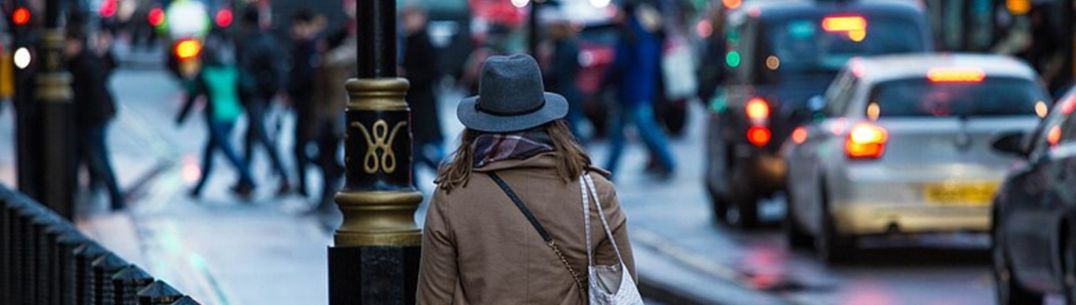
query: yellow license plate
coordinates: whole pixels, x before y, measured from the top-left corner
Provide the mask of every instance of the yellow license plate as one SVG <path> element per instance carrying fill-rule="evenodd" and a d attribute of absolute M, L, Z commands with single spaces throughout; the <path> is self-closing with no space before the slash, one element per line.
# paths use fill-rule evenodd
<path fill-rule="evenodd" d="M 923 192 L 926 202 L 930 204 L 943 205 L 966 206 L 983 206 L 991 204 L 994 196 L 998 188 L 998 183 L 990 182 L 976 183 L 954 182 L 952 183 L 932 183 L 923 185 Z"/>

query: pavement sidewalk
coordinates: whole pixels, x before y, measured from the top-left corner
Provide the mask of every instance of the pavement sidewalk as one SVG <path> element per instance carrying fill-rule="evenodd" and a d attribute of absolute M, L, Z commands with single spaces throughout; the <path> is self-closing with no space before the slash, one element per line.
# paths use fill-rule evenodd
<path fill-rule="evenodd" d="M 199 158 L 205 138 L 202 120 L 188 120 L 186 125 L 178 127 L 171 123 L 183 97 L 177 84 L 163 69 L 153 69 L 139 63 L 138 69 L 120 69 L 111 81 L 120 105 L 119 116 L 112 126 L 109 139 L 114 164 L 122 186 L 133 193 L 130 208 L 120 213 L 107 213 L 103 195 L 80 195 L 89 204 L 83 207 L 78 224 L 81 229 L 129 261 L 137 264 L 204 304 L 328 304 L 327 248 L 332 238 L 315 218 L 300 215 L 313 203 L 297 196 L 275 197 L 272 193 L 277 180 L 270 176 L 266 157 L 262 154 L 255 157 L 254 174 L 262 185 L 251 202 L 243 202 L 230 195 L 227 188 L 236 176 L 221 158 L 217 158 L 214 175 L 200 199 L 188 198 L 187 189 L 199 176 Z M 641 286 L 648 299 L 669 304 L 782 304 L 777 299 L 746 287 L 731 275 L 722 273 L 720 266 L 699 265 L 698 260 L 680 256 L 657 236 L 640 227 L 632 232 Z M 634 206 L 646 205 L 643 193 L 648 182 L 636 176 L 635 168 L 624 168 L 626 192 L 621 198 L 630 218 Z M 0 132 L 0 181 L 13 182 L 13 140 L 8 132 Z M 450 138 L 462 129 L 453 115 L 460 93 L 444 94 L 441 106 L 444 127 Z M 285 164 L 291 164 L 289 131 L 276 136 Z M 622 164 L 642 164 L 646 152 L 629 148 Z M 421 190 L 433 190 L 432 172 L 424 169 L 420 172 Z M 281 130 L 290 130 L 291 119 L 271 115 L 273 123 L 280 122 Z M 600 143 L 588 147 L 600 162 L 605 146 Z M 0 124 L 13 124 L 9 110 L 0 116 Z M 317 175 L 312 171 L 310 185 L 314 194 L 318 188 Z M 415 217 L 421 226 L 425 210 L 424 203 Z M 236 130 L 244 130 L 242 121 Z"/>

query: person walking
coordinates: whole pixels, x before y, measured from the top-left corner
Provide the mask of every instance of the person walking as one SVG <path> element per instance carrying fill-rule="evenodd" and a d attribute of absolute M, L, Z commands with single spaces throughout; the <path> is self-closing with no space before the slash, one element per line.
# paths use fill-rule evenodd
<path fill-rule="evenodd" d="M 85 33 L 79 25 L 69 28 L 64 50 L 67 60 L 67 67 L 71 74 L 75 118 L 78 136 L 77 151 L 79 163 L 85 165 L 89 173 L 91 189 L 102 184 L 107 190 L 110 200 L 110 209 L 116 211 L 125 208 L 125 197 L 119 186 L 110 160 L 107 142 L 107 127 L 117 113 L 114 98 L 108 87 L 108 82 L 112 68 L 88 45 Z"/>
<path fill-rule="evenodd" d="M 314 123 L 314 107 L 312 99 L 314 87 L 314 79 L 319 65 L 320 57 L 317 48 L 317 35 L 319 30 L 315 22 L 315 15 L 310 9 L 300 9 L 291 18 L 292 45 L 291 52 L 291 62 L 287 86 L 288 99 L 295 113 L 296 119 L 294 134 L 294 146 L 292 150 L 297 174 L 297 192 L 303 196 L 308 196 L 306 174 L 307 165 L 315 160 L 307 153 L 310 146 L 315 142 L 317 130 Z"/>
<path fill-rule="evenodd" d="M 569 110 L 567 116 L 567 121 L 574 136 L 581 141 L 583 140 L 579 125 L 584 121 L 582 95 L 577 84 L 578 75 L 581 69 L 578 57 L 580 49 L 575 37 L 575 32 L 570 22 L 566 20 L 556 20 L 549 25 L 549 32 L 553 45 L 553 52 L 549 70 L 546 74 L 546 82 L 550 87 L 550 91 L 564 96 L 569 104 Z"/>
<path fill-rule="evenodd" d="M 626 143 L 625 129 L 630 125 L 634 125 L 649 151 L 658 158 L 660 167 L 654 170 L 658 178 L 666 180 L 671 178 L 675 170 L 675 161 L 669 149 L 666 136 L 654 117 L 653 105 L 658 87 L 661 54 L 660 23 L 660 13 L 650 5 L 634 3 L 629 1 L 623 7 L 620 13 L 622 34 L 616 48 L 616 53 L 610 77 L 615 77 L 618 82 L 617 96 L 619 108 L 614 117 L 614 128 L 610 131 L 611 145 L 606 168 L 615 174 Z"/>
<path fill-rule="evenodd" d="M 626 218 L 618 203 L 613 185 L 606 178 L 608 173 L 593 166 L 589 157 L 572 136 L 563 119 L 568 112 L 568 103 L 559 95 L 545 92 L 537 62 L 528 55 L 491 56 L 482 67 L 479 95 L 463 99 L 457 109 L 457 116 L 466 128 L 462 133 L 460 145 L 451 160 L 439 172 L 435 191 L 426 215 L 418 279 L 417 304 L 587 304 L 588 291 L 582 275 L 593 265 L 619 265 L 620 278 L 626 284 L 636 278 Z M 584 215 L 607 224 L 608 230 L 589 230 L 580 220 Z"/>
<path fill-rule="evenodd" d="M 402 12 L 404 29 L 406 33 L 405 47 L 402 66 L 404 74 L 410 83 L 407 99 L 412 112 L 412 123 L 414 158 L 415 164 L 412 168 L 412 176 L 417 180 L 417 171 L 420 164 L 436 171 L 444 157 L 443 136 L 439 116 L 435 87 L 440 77 L 438 67 L 436 51 L 430 42 L 426 29 L 427 17 L 426 12 L 417 6 L 406 6 Z"/>
<path fill-rule="evenodd" d="M 207 104 L 204 111 L 208 133 L 208 139 L 203 152 L 201 176 L 190 192 L 190 196 L 199 197 L 213 168 L 213 160 L 216 152 L 222 153 L 240 175 L 237 184 L 232 187 L 232 191 L 244 199 L 249 199 L 253 193 L 255 183 L 246 161 L 241 159 L 230 142 L 233 127 L 243 111 L 239 99 L 240 73 L 235 64 L 234 49 L 222 33 L 215 30 L 207 36 L 202 53 L 203 67 L 193 80 L 192 87 L 176 119 L 176 124 L 181 125 L 193 107 L 195 100 L 202 95 Z"/>
<path fill-rule="evenodd" d="M 269 157 L 273 172 L 281 179 L 276 194 L 281 195 L 290 192 L 289 180 L 276 147 L 276 143 L 270 138 L 265 127 L 265 116 L 272 99 L 280 89 L 282 76 L 280 59 L 283 57 L 276 51 L 279 46 L 271 34 L 260 26 L 261 17 L 260 13 L 256 7 L 251 6 L 246 9 L 241 18 L 243 35 L 239 41 L 237 53 L 241 74 L 242 89 L 240 95 L 248 120 L 248 124 L 244 139 L 244 158 L 248 164 L 252 163 L 255 145 L 261 146 Z"/>
<path fill-rule="evenodd" d="M 312 127 L 318 144 L 317 166 L 321 169 L 323 184 L 317 206 L 311 211 L 326 217 L 337 211 L 331 200 L 338 189 L 337 185 L 345 173 L 339 157 L 339 148 L 341 139 L 345 131 L 343 114 L 348 101 L 348 93 L 343 84 L 354 75 L 353 69 L 357 62 L 357 40 L 352 26 L 343 27 L 325 40 L 321 57 L 321 65 L 317 72 L 314 87 Z"/>

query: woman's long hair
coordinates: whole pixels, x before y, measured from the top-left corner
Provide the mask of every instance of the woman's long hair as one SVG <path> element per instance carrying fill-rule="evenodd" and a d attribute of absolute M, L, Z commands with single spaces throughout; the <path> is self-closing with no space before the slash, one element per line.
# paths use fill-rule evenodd
<path fill-rule="evenodd" d="M 565 183 L 570 183 L 582 174 L 591 164 L 590 158 L 575 140 L 564 120 L 557 120 L 544 126 L 545 130 L 549 135 L 553 143 L 557 162 L 556 168 L 559 175 Z M 452 160 L 440 167 L 435 183 L 441 188 L 449 192 L 458 187 L 466 186 L 472 173 L 475 155 L 473 148 L 474 141 L 482 133 L 471 129 L 465 129 L 462 134 L 460 144 L 453 155 Z"/>

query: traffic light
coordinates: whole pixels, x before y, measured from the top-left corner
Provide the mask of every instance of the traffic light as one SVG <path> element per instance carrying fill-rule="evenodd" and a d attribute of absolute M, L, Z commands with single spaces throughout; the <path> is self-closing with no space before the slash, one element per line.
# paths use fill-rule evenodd
<path fill-rule="evenodd" d="M 233 12 L 229 9 L 225 8 L 217 12 L 214 19 L 217 26 L 221 28 L 226 28 L 232 23 L 233 19 Z"/>

